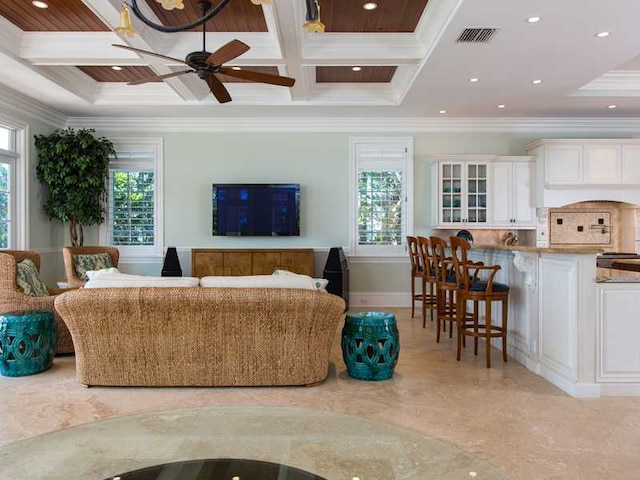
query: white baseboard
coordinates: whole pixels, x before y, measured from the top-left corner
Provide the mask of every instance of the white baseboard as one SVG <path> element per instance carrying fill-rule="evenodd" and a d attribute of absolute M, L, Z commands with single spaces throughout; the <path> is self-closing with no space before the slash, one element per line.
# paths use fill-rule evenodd
<path fill-rule="evenodd" d="M 349 292 L 349 302 L 351 307 L 367 307 L 371 306 L 380 307 L 411 307 L 411 294 L 406 292 Z M 419 302 L 416 302 L 416 308 L 421 308 Z"/>
<path fill-rule="evenodd" d="M 544 378 L 572 396 L 578 398 L 599 398 L 601 395 L 601 384 L 590 383 L 588 384 L 571 381 L 563 377 L 550 368 L 540 363 L 540 375 Z"/>
<path fill-rule="evenodd" d="M 640 396 L 640 383 L 601 383 L 599 384 L 602 396 Z"/>

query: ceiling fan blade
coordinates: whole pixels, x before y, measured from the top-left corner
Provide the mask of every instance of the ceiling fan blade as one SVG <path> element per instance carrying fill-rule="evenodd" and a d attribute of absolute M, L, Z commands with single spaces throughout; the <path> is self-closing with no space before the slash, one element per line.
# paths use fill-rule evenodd
<path fill-rule="evenodd" d="M 127 85 L 138 85 L 146 83 L 173 77 L 188 73 L 194 72 L 194 70 L 182 70 L 184 71 L 175 72 L 167 74 L 150 77 L 133 81 L 127 83 Z"/>
<path fill-rule="evenodd" d="M 112 44 L 112 46 L 136 52 L 141 54 L 154 56 L 157 57 L 179 63 L 183 64 L 187 64 L 182 60 L 181 60 L 163 55 L 148 51 L 132 47 L 126 45 L 116 44 Z"/>
<path fill-rule="evenodd" d="M 251 81 L 282 86 L 292 87 L 295 83 L 295 79 L 288 77 L 252 71 L 250 70 L 235 70 L 225 67 L 221 67 L 218 72 L 229 76 Z"/>
<path fill-rule="evenodd" d="M 212 73 L 206 80 L 209 87 L 212 93 L 220 103 L 226 103 L 232 100 L 230 95 L 227 89 L 217 77 Z"/>
<path fill-rule="evenodd" d="M 249 46 L 238 40 L 232 40 L 213 52 L 206 61 L 207 64 L 215 66 L 219 66 L 230 61 L 247 52 L 250 48 Z"/>

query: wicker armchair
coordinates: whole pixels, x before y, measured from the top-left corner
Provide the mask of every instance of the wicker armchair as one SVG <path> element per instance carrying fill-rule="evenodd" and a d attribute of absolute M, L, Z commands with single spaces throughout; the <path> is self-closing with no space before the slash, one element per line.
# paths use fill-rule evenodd
<path fill-rule="evenodd" d="M 17 269 L 16 264 L 27 258 L 32 260 L 38 270 L 40 269 L 40 257 L 36 252 L 15 250 L 3 250 L 0 254 L 0 313 L 24 310 L 48 310 L 54 312 L 57 331 L 56 353 L 74 353 L 74 347 L 71 335 L 64 322 L 55 310 L 54 305 L 55 296 L 66 290 L 56 289 L 49 289 L 50 296 L 42 297 L 32 297 L 25 294 L 18 288 L 16 280 Z"/>
<path fill-rule="evenodd" d="M 111 258 L 112 266 L 117 268 L 119 259 L 119 253 L 118 248 L 102 246 L 83 246 L 79 247 L 63 247 L 63 256 L 67 280 L 69 287 L 82 287 L 86 282 L 80 279 L 77 274 L 73 258 L 73 255 L 87 255 L 103 253 L 108 253 Z"/>

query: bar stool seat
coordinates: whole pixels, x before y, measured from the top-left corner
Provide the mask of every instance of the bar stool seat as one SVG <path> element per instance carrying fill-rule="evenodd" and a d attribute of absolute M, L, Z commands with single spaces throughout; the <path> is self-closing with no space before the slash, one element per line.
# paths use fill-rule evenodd
<path fill-rule="evenodd" d="M 473 292 L 486 292 L 488 286 L 488 282 L 484 281 L 469 282 L 469 290 Z M 509 290 L 509 286 L 508 285 L 496 282 L 493 282 L 493 289 L 492 287 L 493 292 L 505 292 Z"/>

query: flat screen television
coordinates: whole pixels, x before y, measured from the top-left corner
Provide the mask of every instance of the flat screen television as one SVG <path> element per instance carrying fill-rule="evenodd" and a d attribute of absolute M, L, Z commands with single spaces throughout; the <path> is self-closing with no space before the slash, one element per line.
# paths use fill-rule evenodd
<path fill-rule="evenodd" d="M 299 184 L 213 184 L 212 192 L 213 236 L 300 236 L 300 219 L 299 208 L 300 188 Z"/>

